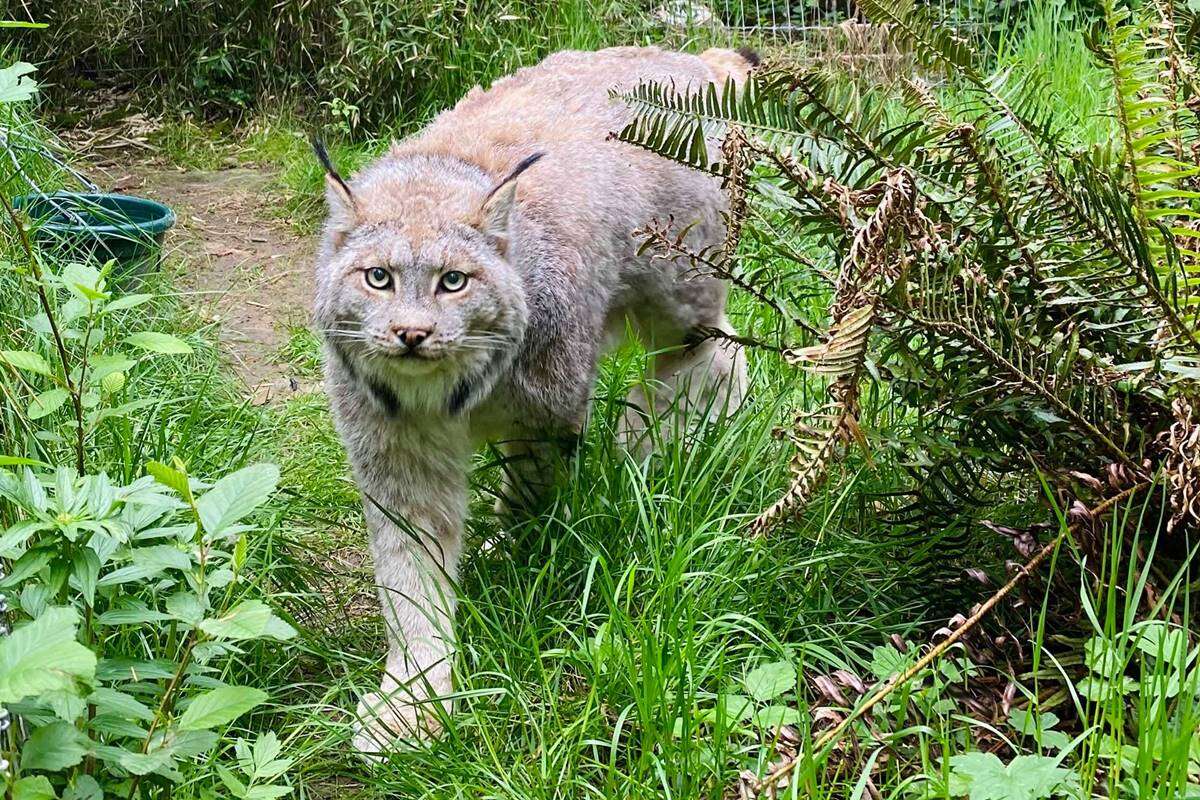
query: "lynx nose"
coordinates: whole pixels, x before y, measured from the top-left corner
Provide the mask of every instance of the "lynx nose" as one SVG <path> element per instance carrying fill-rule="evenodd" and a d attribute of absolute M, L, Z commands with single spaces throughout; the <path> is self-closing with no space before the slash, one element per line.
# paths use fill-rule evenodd
<path fill-rule="evenodd" d="M 430 329 L 405 328 L 395 328 L 395 334 L 398 340 L 410 349 L 414 349 L 430 336 Z"/>

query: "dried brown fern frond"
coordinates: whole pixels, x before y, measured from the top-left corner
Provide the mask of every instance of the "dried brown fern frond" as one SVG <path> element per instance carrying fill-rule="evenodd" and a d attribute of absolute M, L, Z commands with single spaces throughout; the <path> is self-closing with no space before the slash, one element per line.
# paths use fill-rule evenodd
<path fill-rule="evenodd" d="M 1171 531 L 1182 526 L 1195 527 L 1200 526 L 1200 413 L 1194 403 L 1183 397 L 1178 397 L 1171 406 L 1176 419 L 1169 429 L 1160 435 L 1158 442 L 1163 454 L 1162 466 L 1168 489 L 1168 495 L 1171 514 L 1166 530 Z"/>
<path fill-rule="evenodd" d="M 850 247 L 839 272 L 830 309 L 831 326 L 823 344 L 784 352 L 788 364 L 833 379 L 827 390 L 831 402 L 818 413 L 798 415 L 791 437 L 797 449 L 791 465 L 793 480 L 783 495 L 756 518 L 751 527 L 751 534 L 764 534 L 771 526 L 807 503 L 822 483 L 840 444 L 865 440 L 858 425 L 860 388 L 872 329 L 878 318 L 881 292 L 895 280 L 914 246 L 927 250 L 935 235 L 932 225 L 918 207 L 916 185 L 910 173 L 901 169 L 888 174 L 884 180 L 857 193 L 827 181 L 826 188 L 843 208 L 842 219 L 851 220 L 873 204 L 873 210 L 864 223 L 851 230 Z"/>

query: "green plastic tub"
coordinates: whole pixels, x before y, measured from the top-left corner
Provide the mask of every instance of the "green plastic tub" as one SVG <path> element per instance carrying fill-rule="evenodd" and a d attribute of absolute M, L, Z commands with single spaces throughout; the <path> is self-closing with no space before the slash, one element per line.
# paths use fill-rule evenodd
<path fill-rule="evenodd" d="M 59 192 L 52 194 L 26 195 L 15 199 L 14 204 L 28 215 L 33 224 L 35 239 L 44 247 L 65 250 L 67 255 L 90 255 L 102 261 L 116 259 L 121 274 L 136 276 L 159 266 L 164 233 L 174 225 L 176 217 L 170 208 L 153 200 L 114 193 L 81 193 Z"/>

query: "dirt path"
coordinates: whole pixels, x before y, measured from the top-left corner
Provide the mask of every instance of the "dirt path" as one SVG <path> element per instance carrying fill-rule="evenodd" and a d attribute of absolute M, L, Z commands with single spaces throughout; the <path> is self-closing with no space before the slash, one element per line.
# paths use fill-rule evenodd
<path fill-rule="evenodd" d="M 241 166 L 217 170 L 187 170 L 137 159 L 137 151 L 93 164 L 92 175 L 105 188 L 146 196 L 171 206 L 177 214 L 177 225 L 167 234 L 166 250 L 180 257 L 176 285 L 201 317 L 219 323 L 221 352 L 245 387 L 246 394 L 256 405 L 274 401 L 313 387 L 291 374 L 286 360 L 280 357 L 280 349 L 287 342 L 290 327 L 306 325 L 311 301 L 311 272 L 315 238 L 298 234 L 273 213 L 273 173 L 266 168 Z"/>

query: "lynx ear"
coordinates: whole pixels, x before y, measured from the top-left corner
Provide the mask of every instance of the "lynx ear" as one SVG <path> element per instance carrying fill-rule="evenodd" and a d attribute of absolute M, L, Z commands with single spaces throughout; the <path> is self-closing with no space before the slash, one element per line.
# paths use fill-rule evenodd
<path fill-rule="evenodd" d="M 502 250 L 506 248 L 509 232 L 509 218 L 514 202 L 517 185 L 516 180 L 523 172 L 539 160 L 545 154 L 536 153 L 525 158 L 502 180 L 486 196 L 481 207 L 479 229 L 497 242 Z"/>
<path fill-rule="evenodd" d="M 330 213 L 337 226 L 347 229 L 353 226 L 357 213 L 355 201 L 348 185 L 335 168 L 321 139 L 314 135 L 311 141 L 314 152 L 325 171 L 326 198 Z"/>

